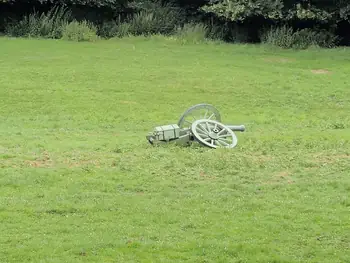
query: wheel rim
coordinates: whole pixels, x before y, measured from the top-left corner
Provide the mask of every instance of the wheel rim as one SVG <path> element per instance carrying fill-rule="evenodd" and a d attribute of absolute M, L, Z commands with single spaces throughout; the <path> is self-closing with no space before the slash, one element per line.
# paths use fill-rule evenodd
<path fill-rule="evenodd" d="M 219 111 L 213 106 L 209 104 L 198 104 L 191 107 L 184 112 L 180 118 L 178 122 L 178 126 L 181 128 L 190 128 L 193 122 L 197 120 L 204 119 L 215 120 L 220 122 L 221 121 L 221 117 Z"/>
<path fill-rule="evenodd" d="M 223 124 L 219 122 L 214 120 L 202 119 L 203 120 L 198 120 L 192 123 L 191 131 L 195 139 L 200 143 L 211 148 L 234 148 L 237 144 L 237 138 L 233 131 Z"/>

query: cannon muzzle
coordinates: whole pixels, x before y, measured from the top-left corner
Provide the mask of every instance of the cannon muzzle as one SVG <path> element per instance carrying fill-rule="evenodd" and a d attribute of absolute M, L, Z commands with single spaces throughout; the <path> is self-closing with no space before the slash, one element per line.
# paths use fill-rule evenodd
<path fill-rule="evenodd" d="M 229 129 L 233 131 L 237 131 L 244 132 L 245 130 L 245 126 L 243 125 L 226 125 Z"/>

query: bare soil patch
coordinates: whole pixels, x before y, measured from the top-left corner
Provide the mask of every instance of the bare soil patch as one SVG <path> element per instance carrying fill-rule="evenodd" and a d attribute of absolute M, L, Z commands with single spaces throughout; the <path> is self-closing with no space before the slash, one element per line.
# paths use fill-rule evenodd
<path fill-rule="evenodd" d="M 276 174 L 272 175 L 273 176 L 266 181 L 262 183 L 265 184 L 272 185 L 283 184 L 291 184 L 295 183 L 295 182 L 291 176 L 291 172 L 289 171 L 282 171 L 275 173 Z"/>
<path fill-rule="evenodd" d="M 320 164 L 331 164 L 346 160 L 350 160 L 350 155 L 344 154 L 339 154 L 335 155 L 315 155 L 313 158 L 313 163 Z"/>
<path fill-rule="evenodd" d="M 49 153 L 45 151 L 45 153 L 44 151 L 40 157 L 35 159 L 36 160 L 28 160 L 24 163 L 30 167 L 41 168 L 48 168 L 53 166 L 53 162 L 51 158 L 50 157 Z"/>
<path fill-rule="evenodd" d="M 133 101 L 120 101 L 120 103 L 125 104 L 139 104 L 137 102 Z"/>
<path fill-rule="evenodd" d="M 264 58 L 263 60 L 266 62 L 281 63 L 289 63 L 295 61 L 294 59 L 287 58 L 275 57 L 272 57 L 268 58 Z"/>
<path fill-rule="evenodd" d="M 316 74 L 330 74 L 330 71 L 325 69 L 314 69 L 310 71 L 313 73 Z"/>

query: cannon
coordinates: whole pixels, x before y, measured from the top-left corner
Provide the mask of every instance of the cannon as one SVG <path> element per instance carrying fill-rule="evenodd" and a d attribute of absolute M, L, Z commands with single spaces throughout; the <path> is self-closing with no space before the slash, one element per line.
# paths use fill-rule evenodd
<path fill-rule="evenodd" d="M 221 117 L 219 111 L 214 106 L 204 103 L 195 105 L 186 110 L 181 116 L 177 124 L 173 124 L 160 126 L 154 128 L 153 132 L 150 132 L 146 137 L 149 143 L 153 145 L 161 143 L 168 143 L 173 142 L 176 144 L 185 146 L 197 142 L 202 145 L 211 148 L 234 148 L 237 144 L 238 141 L 235 132 L 245 132 L 245 125 L 225 125 L 221 123 Z"/>

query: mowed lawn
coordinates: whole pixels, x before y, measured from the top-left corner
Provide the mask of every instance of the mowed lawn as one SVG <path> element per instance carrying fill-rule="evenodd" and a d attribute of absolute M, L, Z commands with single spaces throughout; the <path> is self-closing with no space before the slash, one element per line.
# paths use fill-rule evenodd
<path fill-rule="evenodd" d="M 270 262 L 350 262 L 350 49 L 293 51 L 279 51 L 251 45 L 210 44 L 182 45 L 172 39 L 131 37 L 126 39 L 83 43 L 46 40 L 0 38 L 0 262 Z M 245 124 L 247 132 L 237 133 L 238 145 L 233 149 L 213 149 L 195 146 L 187 148 L 170 145 L 152 148 L 145 137 L 155 126 L 176 123 L 186 108 L 198 103 L 211 103 L 220 111 L 223 124 Z"/>

